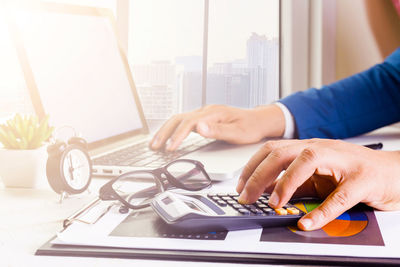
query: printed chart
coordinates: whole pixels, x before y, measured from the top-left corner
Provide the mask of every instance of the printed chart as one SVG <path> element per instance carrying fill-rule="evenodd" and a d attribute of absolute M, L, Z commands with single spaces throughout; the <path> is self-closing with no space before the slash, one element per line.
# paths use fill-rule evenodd
<path fill-rule="evenodd" d="M 331 244 L 368 245 L 377 245 L 384 246 L 384 244 L 378 224 L 374 213 L 372 209 L 364 205 L 357 205 L 357 206 L 348 211 L 347 211 L 319 230 L 306 232 L 300 230 L 295 226 L 264 229 L 263 230 L 260 241 L 291 242 L 322 243 Z M 310 212 L 319 205 L 319 202 L 313 202 L 302 202 L 294 204 L 305 213 Z"/>
<path fill-rule="evenodd" d="M 148 237 L 171 238 L 191 239 L 204 240 L 225 240 L 228 232 L 220 232 L 198 233 L 194 233 L 180 229 L 174 228 L 168 225 L 162 221 L 154 211 L 150 208 L 146 208 L 141 210 L 135 211 L 129 216 L 111 232 L 111 236 L 136 237 Z"/>
<path fill-rule="evenodd" d="M 260 241 L 275 242 L 314 243 L 337 244 L 384 246 L 383 239 L 373 210 L 365 205 L 358 205 L 340 216 L 319 230 L 307 232 L 299 230 L 296 226 L 282 227 L 264 228 L 261 234 Z M 186 230 L 173 228 L 164 223 L 153 211 L 150 207 L 142 210 L 135 211 L 111 232 L 111 236 L 149 237 L 191 239 L 206 240 L 225 240 L 228 232 L 212 232 L 200 234 Z M 308 201 L 294 204 L 305 213 L 310 212 L 319 205 L 319 202 Z"/>

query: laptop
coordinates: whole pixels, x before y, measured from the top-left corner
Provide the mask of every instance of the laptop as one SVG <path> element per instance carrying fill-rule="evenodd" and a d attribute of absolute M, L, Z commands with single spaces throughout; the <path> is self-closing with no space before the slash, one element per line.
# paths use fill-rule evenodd
<path fill-rule="evenodd" d="M 237 146 L 203 138 L 193 133 L 183 144 L 178 152 L 168 154 L 153 151 L 148 148 L 148 143 L 151 138 L 127 59 L 119 44 L 112 12 L 107 9 L 49 3 L 42 3 L 17 12 L 15 18 L 10 21 L 10 27 L 35 112 L 41 117 L 49 115 L 51 124 L 57 127 L 71 126 L 88 141 L 89 153 L 93 161 L 93 172 L 100 176 L 115 176 L 128 171 L 157 168 L 176 158 L 184 157 L 201 161 L 213 180 L 221 180 L 236 177 L 249 158 L 257 149 L 259 145 Z"/>

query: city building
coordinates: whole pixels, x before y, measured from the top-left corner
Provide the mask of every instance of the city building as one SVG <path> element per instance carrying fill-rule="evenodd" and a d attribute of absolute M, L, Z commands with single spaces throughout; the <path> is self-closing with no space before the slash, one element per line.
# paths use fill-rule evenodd
<path fill-rule="evenodd" d="M 149 64 L 135 65 L 132 66 L 133 76 L 141 101 L 146 119 L 149 120 L 164 120 L 168 118 L 172 115 L 178 112 L 178 92 L 176 89 L 176 73 L 175 66 L 168 61 L 154 61 Z"/>
<path fill-rule="evenodd" d="M 279 42 L 277 38 L 271 39 L 253 32 L 246 44 L 246 58 L 238 59 L 228 62 L 215 63 L 208 67 L 207 73 L 206 104 L 223 104 L 245 108 L 268 104 L 278 99 L 279 95 Z M 202 56 L 182 56 L 175 58 L 175 62 L 165 61 L 156 61 L 146 64 L 133 66 L 133 75 L 142 103 L 145 115 L 148 120 L 165 120 L 175 113 L 186 112 L 201 107 L 202 103 Z"/>
<path fill-rule="evenodd" d="M 278 99 L 279 73 L 279 42 L 277 38 L 273 39 L 269 39 L 264 35 L 260 35 L 253 33 L 247 42 L 247 60 L 250 79 L 249 106 L 251 107 L 264 104 L 267 104 Z"/>

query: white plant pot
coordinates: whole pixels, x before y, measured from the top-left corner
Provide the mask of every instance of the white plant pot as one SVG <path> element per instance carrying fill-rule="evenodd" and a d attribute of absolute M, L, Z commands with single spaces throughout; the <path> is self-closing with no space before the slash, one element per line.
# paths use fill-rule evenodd
<path fill-rule="evenodd" d="M 48 157 L 45 145 L 39 148 L 32 150 L 16 150 L 0 148 L 0 177 L 6 187 L 31 188 L 49 188 L 46 176 L 46 162 Z"/>

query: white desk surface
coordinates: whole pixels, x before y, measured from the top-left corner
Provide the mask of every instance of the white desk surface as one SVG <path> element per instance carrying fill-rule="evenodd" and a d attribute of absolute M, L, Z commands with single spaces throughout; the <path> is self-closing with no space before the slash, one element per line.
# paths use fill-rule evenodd
<path fill-rule="evenodd" d="M 178 267 L 181 266 L 187 266 L 189 262 L 179 261 L 143 260 L 127 259 L 91 258 L 48 256 L 34 256 L 35 251 L 47 241 L 53 237 L 57 231 L 62 230 L 62 221 L 78 209 L 95 197 L 95 192 L 78 196 L 74 196 L 66 200 L 61 204 L 58 203 L 59 196 L 50 189 L 31 189 L 5 188 L 0 181 L 0 266 L 55 266 L 59 267 L 64 266 L 170 266 Z M 400 150 L 400 128 L 394 127 L 388 127 L 374 132 L 368 135 L 349 139 L 349 141 L 360 144 L 366 144 L 381 141 L 384 145 L 384 150 Z M 237 266 L 240 264 L 218 263 L 190 262 L 191 266 Z M 91 185 L 93 191 L 106 181 L 106 179 L 96 178 Z M 232 190 L 235 183 L 233 180 L 217 185 L 224 187 L 228 187 Z"/>

